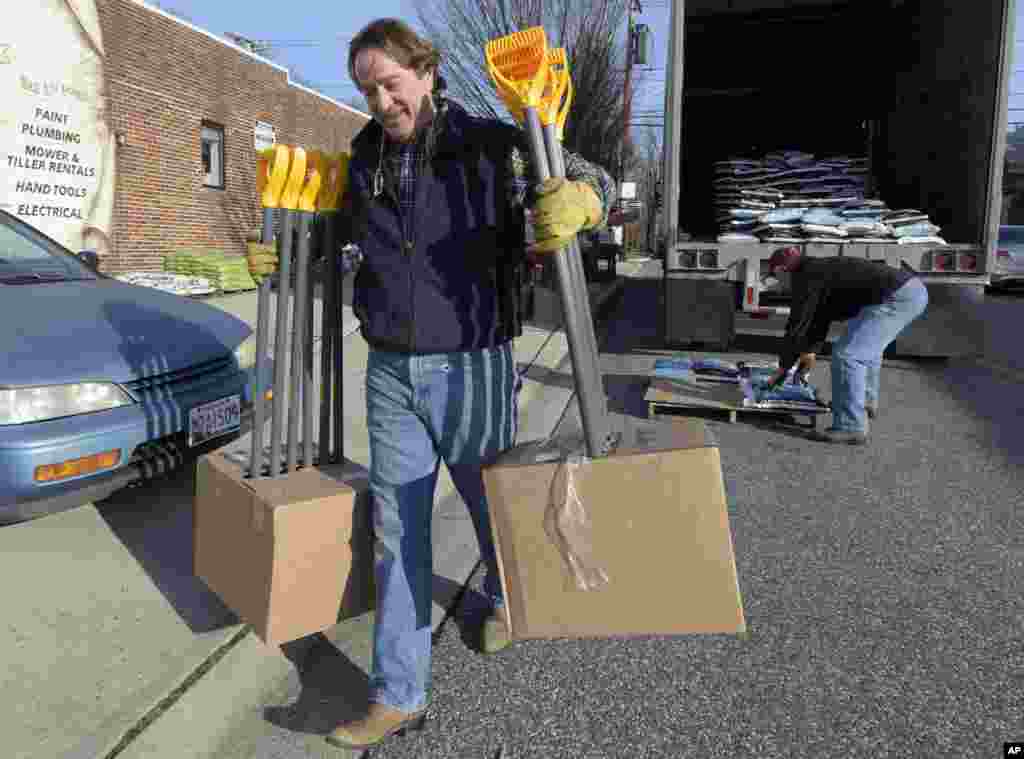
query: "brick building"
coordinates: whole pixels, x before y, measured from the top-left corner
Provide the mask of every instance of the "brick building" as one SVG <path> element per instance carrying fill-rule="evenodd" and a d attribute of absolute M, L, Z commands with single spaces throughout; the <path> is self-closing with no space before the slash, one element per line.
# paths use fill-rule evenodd
<path fill-rule="evenodd" d="M 260 215 L 255 186 L 255 131 L 270 125 L 278 143 L 333 152 L 349 149 L 351 140 L 369 118 L 366 114 L 291 81 L 286 69 L 139 0 L 95 0 L 105 48 L 104 78 L 109 124 L 116 137 L 116 180 L 114 192 L 111 252 L 101 259 L 102 271 L 161 270 L 163 255 L 184 247 L 210 247 L 242 255 L 246 232 L 259 227 Z"/>

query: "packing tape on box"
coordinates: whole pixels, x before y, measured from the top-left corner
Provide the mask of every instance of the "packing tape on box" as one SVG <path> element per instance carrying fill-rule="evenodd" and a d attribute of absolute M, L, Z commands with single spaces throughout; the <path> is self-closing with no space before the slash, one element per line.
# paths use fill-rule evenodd
<path fill-rule="evenodd" d="M 556 469 L 551 486 L 548 506 L 545 511 L 544 524 L 545 531 L 558 550 L 568 571 L 568 588 L 589 591 L 598 589 L 609 583 L 610 578 L 595 555 L 592 538 L 592 522 L 576 487 L 576 472 L 590 464 L 590 459 L 581 453 L 575 452 L 563 457 Z"/>

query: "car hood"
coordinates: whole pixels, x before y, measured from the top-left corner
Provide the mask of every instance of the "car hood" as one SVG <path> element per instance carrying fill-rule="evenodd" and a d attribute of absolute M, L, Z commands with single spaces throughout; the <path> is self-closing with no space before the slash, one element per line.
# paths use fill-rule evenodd
<path fill-rule="evenodd" d="M 109 279 L 92 281 L 0 286 L 0 354 L 5 357 L 0 373 L 0 385 L 29 385 L 71 383 L 90 380 L 124 382 L 178 370 L 223 356 L 232 351 L 252 332 L 247 323 L 214 307 L 165 292 Z"/>

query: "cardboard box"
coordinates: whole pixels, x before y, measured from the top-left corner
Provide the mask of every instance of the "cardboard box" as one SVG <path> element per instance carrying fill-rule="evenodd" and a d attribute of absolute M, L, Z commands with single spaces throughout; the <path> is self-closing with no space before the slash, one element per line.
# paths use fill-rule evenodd
<path fill-rule="evenodd" d="M 372 518 L 365 470 L 352 462 L 302 469 L 280 478 L 246 479 L 242 468 L 219 451 L 198 460 L 194 514 L 194 571 L 267 645 L 275 645 L 325 630 L 340 621 L 370 611 L 374 605 Z"/>
<path fill-rule="evenodd" d="M 512 639 L 746 632 L 732 543 L 719 452 L 702 421 L 691 419 L 669 424 L 613 415 L 623 436 L 612 456 L 587 462 L 573 472 L 573 489 L 590 523 L 581 523 L 578 503 L 566 507 L 568 453 L 583 451 L 581 439 L 528 443 L 509 450 L 483 471 Z M 581 577 L 595 582 L 590 589 L 581 589 L 576 580 Z"/>

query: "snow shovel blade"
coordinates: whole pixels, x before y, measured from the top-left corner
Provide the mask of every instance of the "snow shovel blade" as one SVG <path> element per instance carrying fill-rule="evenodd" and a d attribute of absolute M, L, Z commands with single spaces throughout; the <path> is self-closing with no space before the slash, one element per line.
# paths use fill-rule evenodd
<path fill-rule="evenodd" d="M 338 210 L 343 201 L 346 189 L 348 176 L 349 154 L 344 152 L 326 156 L 323 181 L 320 187 L 320 192 L 318 200 L 318 209 L 325 212 Z"/>
<path fill-rule="evenodd" d="M 537 26 L 529 29 L 489 41 L 485 49 L 485 56 L 489 73 L 494 81 L 499 93 L 503 98 L 513 98 L 518 110 L 539 108 L 548 77 L 547 54 L 547 41 L 543 27 Z"/>
<path fill-rule="evenodd" d="M 307 159 L 305 150 L 299 146 L 291 149 L 292 160 L 289 168 L 287 181 L 279 200 L 280 208 L 294 210 L 298 208 L 299 199 L 306 177 Z"/>
<path fill-rule="evenodd" d="M 265 208 L 278 208 L 281 196 L 288 174 L 291 157 L 289 148 L 284 145 L 278 145 L 260 152 L 257 164 L 257 185 L 261 200 L 261 205 Z"/>
<path fill-rule="evenodd" d="M 539 118 L 544 126 L 556 125 L 558 130 L 558 139 L 561 141 L 572 98 L 572 84 L 569 75 L 565 48 L 557 48 L 548 51 L 548 79 L 538 109 Z M 496 88 L 501 99 L 515 121 L 521 125 L 524 121 L 524 112 L 518 93 L 496 80 Z"/>
<path fill-rule="evenodd" d="M 568 101 L 563 108 L 562 102 L 569 85 L 569 77 L 566 53 L 564 47 L 548 50 L 547 61 L 549 72 L 547 86 L 544 93 L 539 111 L 541 123 L 545 126 L 557 124 L 560 118 L 563 122 L 568 111 Z"/>
<path fill-rule="evenodd" d="M 305 212 L 315 212 L 317 208 L 317 200 L 321 187 L 325 170 L 325 158 L 322 152 L 318 150 L 310 150 L 307 154 L 307 173 L 304 186 L 301 191 L 298 202 L 298 209 Z"/>
<path fill-rule="evenodd" d="M 563 142 L 565 125 L 570 110 L 574 92 L 567 56 L 564 48 L 559 48 L 552 51 L 549 55 L 549 65 L 553 68 L 558 69 L 558 73 L 564 82 L 562 92 L 558 98 L 560 104 L 556 117 L 553 121 L 556 127 L 556 136 L 559 142 Z"/>

